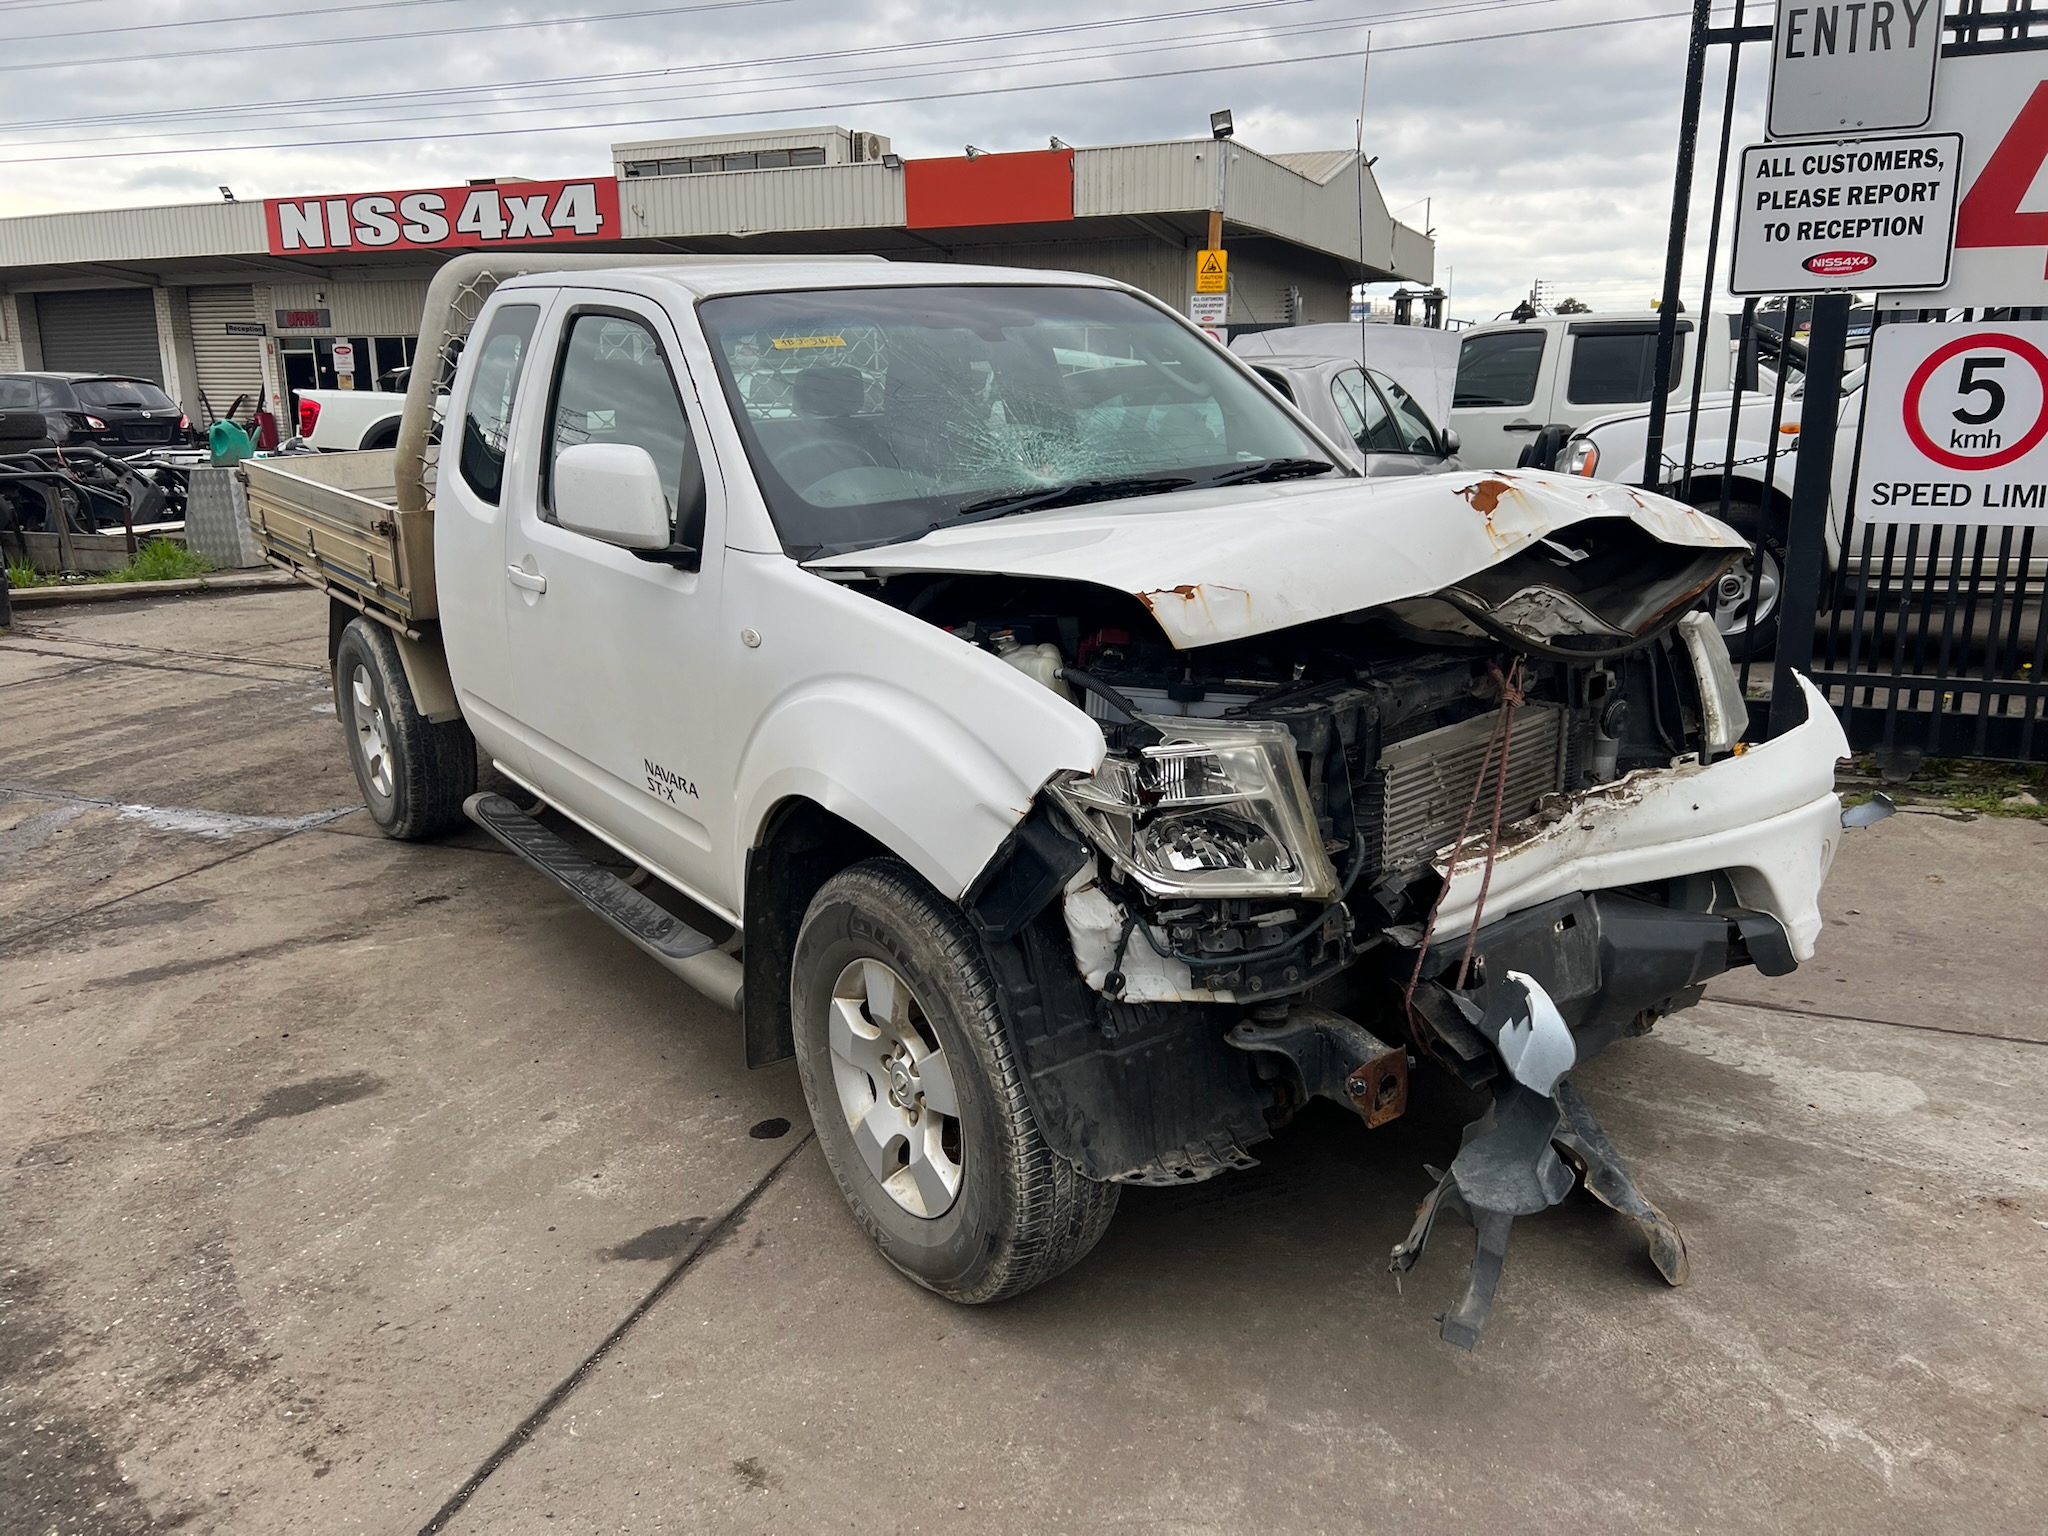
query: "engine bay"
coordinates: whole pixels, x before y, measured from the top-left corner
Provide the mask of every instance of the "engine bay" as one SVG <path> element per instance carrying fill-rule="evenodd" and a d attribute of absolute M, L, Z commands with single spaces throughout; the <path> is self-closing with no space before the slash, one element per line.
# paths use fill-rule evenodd
<path fill-rule="evenodd" d="M 1425 921 L 1444 884 L 1434 862 L 1457 838 L 1559 815 L 1568 796 L 1635 771 L 1712 758 L 1702 729 L 1709 715 L 1695 662 L 1671 625 L 1644 639 L 1585 641 L 1584 659 L 1519 654 L 1485 631 L 1427 630 L 1385 608 L 1186 651 L 1173 647 L 1142 598 L 1077 582 L 992 576 L 912 574 L 864 585 L 876 597 L 1000 658 L 1087 711 L 1104 732 L 1117 785 L 1059 795 L 1071 820 L 1109 855 L 1101 860 L 1103 893 L 1127 916 L 1116 963 L 1100 969 L 1106 996 L 1121 997 L 1134 944 L 1186 969 L 1188 997 L 1266 999 L 1303 993 L 1343 970 L 1390 929 Z M 1217 787 L 1188 782 L 1218 762 L 1256 751 L 1281 730 L 1298 773 L 1304 848 L 1286 849 L 1285 815 L 1223 802 Z M 1517 700 L 1505 745 L 1497 737 L 1508 689 Z M 1119 822 L 1113 833 L 1087 824 L 1096 816 Z"/>

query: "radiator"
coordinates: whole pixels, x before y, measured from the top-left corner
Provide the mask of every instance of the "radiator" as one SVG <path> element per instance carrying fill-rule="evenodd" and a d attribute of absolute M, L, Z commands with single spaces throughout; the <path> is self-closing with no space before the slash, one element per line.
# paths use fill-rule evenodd
<path fill-rule="evenodd" d="M 1384 748 L 1363 796 L 1361 826 L 1377 845 L 1377 867 L 1395 871 L 1420 869 L 1457 837 L 1496 726 L 1497 714 L 1489 714 L 1404 739 Z M 1566 780 L 1565 712 L 1557 706 L 1531 703 L 1516 710 L 1502 811 L 1503 827 L 1530 814 L 1543 796 L 1564 789 Z M 1472 821 L 1472 837 L 1482 839 L 1490 822 L 1498 772 L 1498 761 L 1486 777 Z"/>

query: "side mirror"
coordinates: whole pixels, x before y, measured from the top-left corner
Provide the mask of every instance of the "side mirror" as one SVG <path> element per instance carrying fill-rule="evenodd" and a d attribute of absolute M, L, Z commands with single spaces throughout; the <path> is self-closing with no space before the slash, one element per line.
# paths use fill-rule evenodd
<path fill-rule="evenodd" d="M 555 519 L 561 527 L 631 550 L 663 550 L 671 543 L 670 512 L 658 470 L 649 452 L 638 445 L 585 443 L 566 448 L 554 462 L 553 493 Z"/>
<path fill-rule="evenodd" d="M 1462 443 L 1459 434 L 1453 429 L 1446 427 L 1441 430 L 1440 435 L 1441 452 L 1447 457 L 1457 455 L 1461 449 Z"/>

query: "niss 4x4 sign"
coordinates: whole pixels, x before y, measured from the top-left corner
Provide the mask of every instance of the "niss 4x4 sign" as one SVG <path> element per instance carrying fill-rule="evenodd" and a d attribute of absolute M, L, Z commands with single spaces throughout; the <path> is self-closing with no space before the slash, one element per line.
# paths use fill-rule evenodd
<path fill-rule="evenodd" d="M 1745 148 L 1741 161 L 1731 289 L 1735 294 L 1773 295 L 1874 287 L 1901 290 L 1944 286 L 1948 279 L 1963 140 L 1954 133 L 1894 138 L 1763 144 Z"/>
<path fill-rule="evenodd" d="M 269 253 L 276 255 L 319 251 L 520 246 L 619 238 L 620 223 L 617 179 L 605 177 L 562 181 L 523 181 L 492 185 L 265 201 Z"/>

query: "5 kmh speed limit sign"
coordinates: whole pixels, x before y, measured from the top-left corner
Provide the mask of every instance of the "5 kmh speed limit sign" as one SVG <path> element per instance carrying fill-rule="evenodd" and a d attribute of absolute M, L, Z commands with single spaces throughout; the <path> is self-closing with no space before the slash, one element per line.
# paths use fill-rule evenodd
<path fill-rule="evenodd" d="M 1874 522 L 2020 525 L 2048 525 L 2048 322 L 1967 325 L 1898 325 L 1878 328 L 1872 346 L 1857 516 Z"/>

